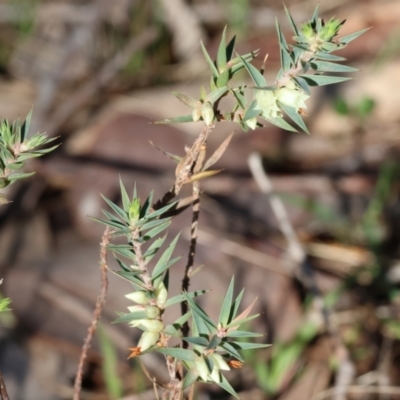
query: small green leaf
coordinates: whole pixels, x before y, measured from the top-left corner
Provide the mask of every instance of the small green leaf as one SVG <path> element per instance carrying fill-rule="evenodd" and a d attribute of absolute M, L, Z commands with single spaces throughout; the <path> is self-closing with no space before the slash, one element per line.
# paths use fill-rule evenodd
<path fill-rule="evenodd" d="M 166 234 L 165 236 L 158 238 L 154 241 L 143 255 L 143 257 L 146 261 L 146 263 L 150 262 L 151 260 L 154 256 L 159 250 L 162 246 L 167 236 Z"/>
<path fill-rule="evenodd" d="M 181 294 L 168 299 L 165 304 L 164 308 L 166 308 L 177 303 L 182 303 L 180 302 L 185 301 L 186 297 L 182 294 Z M 188 292 L 187 295 L 191 298 L 197 297 L 204 294 L 208 292 L 208 290 L 198 290 L 200 291 Z"/>
<path fill-rule="evenodd" d="M 321 86 L 326 85 L 333 84 L 350 80 L 353 78 L 347 77 L 326 76 L 322 75 L 301 75 L 302 78 L 306 80 L 307 83 L 311 86 Z"/>
<path fill-rule="evenodd" d="M 282 103 L 278 102 L 279 105 L 285 112 L 293 122 L 306 132 L 309 133 L 308 129 L 303 120 L 294 107 L 291 107 Z"/>
<path fill-rule="evenodd" d="M 257 333 L 248 331 L 242 331 L 236 330 L 234 331 L 228 331 L 226 337 L 236 338 L 255 337 L 262 337 L 265 335 Z"/>
<path fill-rule="evenodd" d="M 165 221 L 160 224 L 144 234 L 143 237 L 146 241 L 152 239 L 164 230 L 169 226 L 171 222 L 169 218 L 167 221 L 162 220 L 160 221 Z"/>
<path fill-rule="evenodd" d="M 239 56 L 243 63 L 250 76 L 254 82 L 256 86 L 260 88 L 268 85 L 264 77 L 257 68 L 256 68 L 251 64 L 244 59 L 243 57 Z"/>
<path fill-rule="evenodd" d="M 125 221 L 128 217 L 128 216 L 127 212 L 122 209 L 110 200 L 103 195 L 101 193 L 101 196 L 106 203 L 110 206 L 115 213 Z"/>
<path fill-rule="evenodd" d="M 346 58 L 335 55 L 329 53 L 321 52 L 316 52 L 315 55 L 315 57 L 322 60 L 331 61 L 345 61 L 346 59 Z"/>
<path fill-rule="evenodd" d="M 361 35 L 370 29 L 371 28 L 367 28 L 346 36 L 339 39 L 339 42 L 346 45 L 350 43 L 350 42 L 354 40 Z"/>
<path fill-rule="evenodd" d="M 189 387 L 194 384 L 197 380 L 199 376 L 195 369 L 192 369 L 188 371 L 183 381 L 182 388 L 183 390 Z"/>
<path fill-rule="evenodd" d="M 234 49 L 235 45 L 236 36 L 233 36 L 233 37 L 230 41 L 226 47 L 226 58 L 228 62 L 231 60 L 234 53 Z"/>
<path fill-rule="evenodd" d="M 167 269 L 166 266 L 167 265 L 170 258 L 179 238 L 180 234 L 178 234 L 173 240 L 160 258 L 155 266 L 153 271 L 152 276 L 153 283 L 157 286 L 158 281 L 158 277 Z"/>
<path fill-rule="evenodd" d="M 358 71 L 358 69 L 353 67 L 348 66 L 324 61 L 312 61 L 311 64 L 312 67 L 319 72 L 327 72 L 342 73 L 353 72 Z"/>
<path fill-rule="evenodd" d="M 227 342 L 223 342 L 217 349 L 219 351 L 225 350 L 223 351 L 225 351 L 238 360 L 242 362 L 244 361 L 240 354 L 236 349 L 236 348 L 231 345 L 231 344 Z"/>
<path fill-rule="evenodd" d="M 225 26 L 222 35 L 218 50 L 217 57 L 217 62 L 218 70 L 221 74 L 222 73 L 227 70 L 227 59 L 226 38 L 226 34 L 227 26 Z"/>
<path fill-rule="evenodd" d="M 194 122 L 193 119 L 192 114 L 191 114 L 189 115 L 188 115 L 177 117 L 167 119 L 163 120 L 156 121 L 153 123 L 158 124 L 164 124 L 181 123 Z"/>
<path fill-rule="evenodd" d="M 209 342 L 206 338 L 202 337 L 183 337 L 182 339 L 189 343 L 204 347 L 207 347 L 209 343 Z"/>
<path fill-rule="evenodd" d="M 239 399 L 239 395 L 236 392 L 232 387 L 225 377 L 220 373 L 220 381 L 216 382 L 219 386 L 227 392 L 229 393 L 236 398 Z"/>
<path fill-rule="evenodd" d="M 266 344 L 247 342 L 229 342 L 233 345 L 238 349 L 241 350 L 255 349 L 262 348 L 266 348 L 271 346 L 271 344 Z"/>
<path fill-rule="evenodd" d="M 225 86 L 217 89 L 208 94 L 204 101 L 205 103 L 208 102 L 212 104 L 213 104 L 218 100 L 228 91 L 228 87 L 226 86 Z"/>
<path fill-rule="evenodd" d="M 185 361 L 193 362 L 197 357 L 197 355 L 191 350 L 179 348 L 157 348 L 157 347 L 153 350 L 155 351 L 172 357 Z"/>
<path fill-rule="evenodd" d="M 129 209 L 131 203 L 129 197 L 127 193 L 124 185 L 120 176 L 120 189 L 123 206 L 125 212 L 127 213 Z"/>
<path fill-rule="evenodd" d="M 148 215 L 151 209 L 153 200 L 154 192 L 155 191 L 151 191 L 149 195 L 141 208 L 140 212 L 140 216 L 139 219 L 144 219 L 146 216 L 148 219 Z"/>
<path fill-rule="evenodd" d="M 219 73 L 214 63 L 210 57 L 202 41 L 200 42 L 203 54 L 211 70 L 214 77 L 217 78 L 219 75 Z"/>
<path fill-rule="evenodd" d="M 300 32 L 297 27 L 290 13 L 285 4 L 284 5 L 285 12 L 292 28 L 294 33 L 296 36 L 300 36 Z"/>
<path fill-rule="evenodd" d="M 267 119 L 267 121 L 283 129 L 290 131 L 297 132 L 297 129 L 296 129 L 286 122 L 283 118 L 279 117 L 275 117 L 277 118 L 273 118 Z"/>
<path fill-rule="evenodd" d="M 219 322 L 224 328 L 227 324 L 229 319 L 232 303 L 233 296 L 234 282 L 234 277 L 232 277 L 231 281 L 224 299 L 223 305 L 222 305 L 220 314 L 219 318 Z"/>

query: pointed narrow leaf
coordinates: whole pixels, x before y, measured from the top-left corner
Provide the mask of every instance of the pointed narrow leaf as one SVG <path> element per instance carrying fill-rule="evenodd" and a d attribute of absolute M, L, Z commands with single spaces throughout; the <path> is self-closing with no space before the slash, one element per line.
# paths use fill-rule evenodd
<path fill-rule="evenodd" d="M 236 315 L 238 311 L 240 304 L 244 294 L 244 288 L 243 288 L 233 303 L 231 309 L 229 321 L 230 322 L 236 318 Z"/>
<path fill-rule="evenodd" d="M 173 207 L 178 204 L 179 200 L 177 201 L 172 202 L 161 208 L 148 214 L 146 218 L 147 220 L 156 218 L 160 216 Z"/>
<path fill-rule="evenodd" d="M 236 36 L 233 36 L 233 37 L 230 41 L 226 47 L 226 58 L 228 62 L 231 60 L 234 53 L 234 49 L 235 45 Z"/>
<path fill-rule="evenodd" d="M 257 87 L 262 87 L 267 86 L 267 83 L 265 79 L 258 69 L 244 59 L 243 57 L 239 56 L 243 63 L 250 76 L 254 82 Z"/>
<path fill-rule="evenodd" d="M 292 79 L 306 94 L 310 95 L 310 90 L 309 86 L 305 80 L 299 76 L 295 76 L 297 77 L 292 77 Z"/>
<path fill-rule="evenodd" d="M 232 304 L 233 295 L 234 283 L 234 277 L 232 277 L 231 281 L 225 296 L 224 301 L 222 305 L 219 317 L 219 323 L 224 327 L 226 326 L 229 320 L 230 312 Z"/>
<path fill-rule="evenodd" d="M 171 222 L 170 220 L 167 220 L 144 234 L 143 233 L 143 237 L 145 240 L 149 240 L 155 237 L 169 226 Z"/>
<path fill-rule="evenodd" d="M 154 193 L 154 191 L 151 191 L 148 197 L 142 206 L 140 211 L 140 215 L 139 219 L 142 219 L 146 217 L 150 211 L 152 204 Z"/>
<path fill-rule="evenodd" d="M 147 264 L 154 256 L 159 250 L 162 246 L 167 236 L 166 234 L 165 236 L 158 238 L 153 242 L 144 254 L 143 257 L 146 261 Z"/>
<path fill-rule="evenodd" d="M 339 42 L 346 45 L 357 38 L 358 37 L 370 29 L 371 28 L 367 28 L 362 30 L 361 30 L 352 34 L 346 36 L 339 39 Z"/>
<path fill-rule="evenodd" d="M 165 271 L 169 271 L 167 270 L 178 261 L 181 259 L 181 256 L 179 256 L 172 259 L 167 263 L 163 266 L 163 268 L 152 278 L 152 282 L 153 280 L 155 286 L 157 286 L 161 280 L 162 276 L 162 275 Z"/>
<path fill-rule="evenodd" d="M 201 346 L 206 347 L 208 346 L 209 342 L 206 338 L 202 337 L 183 337 L 182 339 L 189 343 Z"/>
<path fill-rule="evenodd" d="M 296 129 L 286 122 L 283 118 L 279 117 L 274 118 L 266 119 L 269 122 L 283 129 L 294 132 L 297 132 L 297 129 Z"/>
<path fill-rule="evenodd" d="M 319 5 L 318 3 L 314 11 L 313 15 L 311 19 L 311 21 L 315 21 L 316 22 L 318 18 Z"/>
<path fill-rule="evenodd" d="M 195 369 L 191 369 L 193 370 L 189 370 L 185 376 L 184 381 L 183 379 L 182 389 L 185 390 L 196 382 L 199 376 Z"/>
<path fill-rule="evenodd" d="M 110 206 L 115 213 L 125 221 L 128 217 L 128 213 L 122 209 L 110 200 L 103 195 L 101 193 L 101 196 L 106 203 Z"/>
<path fill-rule="evenodd" d="M 260 115 L 262 111 L 261 109 L 257 108 L 258 105 L 256 100 L 254 100 L 246 110 L 242 120 L 244 122 Z"/>
<path fill-rule="evenodd" d="M 163 120 L 155 121 L 154 124 L 164 124 L 181 123 L 194 122 L 192 114 L 189 115 L 181 116 L 167 119 Z"/>
<path fill-rule="evenodd" d="M 121 225 L 121 223 L 118 223 L 118 224 L 111 221 L 107 221 L 99 219 L 98 218 L 89 216 L 90 219 L 94 221 L 111 227 L 114 228 L 120 229 Z"/>
<path fill-rule="evenodd" d="M 185 297 L 189 307 L 193 314 L 195 314 L 199 316 L 204 322 L 210 326 L 215 329 L 217 328 L 216 325 L 211 319 L 204 311 L 204 310 L 193 301 L 187 293 L 183 293 Z"/>
<path fill-rule="evenodd" d="M 290 13 L 285 4 L 284 5 L 285 12 L 292 28 L 294 33 L 296 36 L 300 36 L 300 33 Z"/>
<path fill-rule="evenodd" d="M 227 352 L 232 356 L 238 360 L 242 362 L 244 361 L 242 357 L 235 347 L 233 347 L 230 343 L 226 342 L 225 342 L 220 345 L 217 350 L 221 351 L 221 349 L 226 351 Z"/>
<path fill-rule="evenodd" d="M 140 227 L 140 229 L 142 232 L 146 230 L 151 229 L 158 226 L 171 221 L 171 218 L 167 218 L 163 219 L 159 219 L 151 220 L 149 222 L 145 223 L 142 225 L 137 225 L 135 226 Z"/>
<path fill-rule="evenodd" d="M 180 348 L 157 348 L 157 347 L 153 350 L 160 353 L 179 359 L 185 361 L 193 362 L 197 357 L 197 355 L 191 350 Z"/>
<path fill-rule="evenodd" d="M 120 317 L 113 321 L 113 323 L 129 322 L 131 321 L 143 319 L 147 318 L 146 312 L 144 311 L 137 311 L 139 312 L 135 312 L 121 315 Z"/>
<path fill-rule="evenodd" d="M 218 70 L 220 73 L 224 72 L 227 68 L 227 59 L 226 38 L 226 34 L 227 26 L 225 26 L 225 27 L 222 34 L 221 39 L 218 50 L 217 57 L 217 64 Z"/>
<path fill-rule="evenodd" d="M 213 91 L 206 96 L 205 101 L 210 103 L 213 104 L 218 100 L 228 91 L 228 87 L 226 86 L 224 86 Z"/>
<path fill-rule="evenodd" d="M 269 347 L 272 345 L 270 344 L 266 344 L 241 342 L 229 342 L 232 344 L 236 347 L 241 350 L 253 349 L 260 348 L 264 348 Z"/>
<path fill-rule="evenodd" d="M 221 342 L 222 340 L 222 338 L 217 335 L 213 335 L 211 339 L 206 348 L 206 350 L 213 350 L 217 348 Z"/>
<path fill-rule="evenodd" d="M 125 257 L 129 259 L 133 259 L 135 256 L 133 249 L 129 246 L 123 245 L 111 245 L 107 246 L 107 248 L 114 253 L 116 253 Z"/>
<path fill-rule="evenodd" d="M 210 57 L 202 41 L 200 42 L 203 54 L 215 78 L 219 77 L 219 73 L 214 63 Z"/>
<path fill-rule="evenodd" d="M 279 105 L 285 112 L 293 122 L 306 132 L 309 133 L 308 129 L 303 120 L 294 107 L 291 107 L 279 102 L 278 103 Z"/>
<path fill-rule="evenodd" d="M 130 201 L 129 197 L 127 193 L 124 185 L 120 176 L 120 189 L 123 206 L 124 210 L 127 212 L 129 211 Z"/>
<path fill-rule="evenodd" d="M 228 331 L 226 337 L 237 338 L 257 337 L 262 337 L 265 335 L 257 333 L 248 331 L 240 331 L 236 330 L 238 331 Z"/>
<path fill-rule="evenodd" d="M 220 373 L 220 380 L 216 382 L 214 382 L 220 386 L 220 387 L 233 396 L 238 399 L 239 399 L 239 395 L 236 392 L 232 387 L 225 377 Z"/>
<path fill-rule="evenodd" d="M 329 72 L 340 73 L 353 72 L 358 71 L 358 69 L 353 67 L 348 66 L 330 62 L 322 61 L 312 61 L 311 64 L 312 67 L 316 66 L 315 67 L 314 69 L 318 70 L 320 72 Z"/>
<path fill-rule="evenodd" d="M 350 80 L 353 78 L 347 77 L 328 76 L 320 75 L 301 75 L 302 78 L 305 79 L 310 86 L 321 86 L 326 85 L 333 84 Z"/>
<path fill-rule="evenodd" d="M 163 307 L 166 308 L 177 303 L 178 303 L 182 302 L 186 300 L 186 297 L 182 294 L 181 294 L 168 299 Z M 188 292 L 187 295 L 191 298 L 197 297 L 204 294 L 208 292 L 208 290 L 198 290 L 200 291 Z"/>
<path fill-rule="evenodd" d="M 335 55 L 329 53 L 321 52 L 316 52 L 315 55 L 315 57 L 322 60 L 331 61 L 345 61 L 346 59 L 346 58 Z"/>
<path fill-rule="evenodd" d="M 180 232 L 173 240 L 160 258 L 154 268 L 152 275 L 152 280 L 154 280 L 161 274 L 165 271 L 166 267 L 174 249 L 180 236 Z"/>

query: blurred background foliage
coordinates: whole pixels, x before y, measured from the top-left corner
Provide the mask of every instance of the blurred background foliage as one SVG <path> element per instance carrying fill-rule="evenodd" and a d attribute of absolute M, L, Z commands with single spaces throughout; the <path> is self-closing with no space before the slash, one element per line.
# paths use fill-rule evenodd
<path fill-rule="evenodd" d="M 0 118 L 24 119 L 34 105 L 30 134 L 46 132 L 63 144 L 50 154 L 26 164 L 26 172 L 37 170 L 36 175 L 7 188 L 7 197 L 13 200 L 0 209 L 0 261 L 3 296 L 12 298 L 11 313 L 0 314 L 0 364 L 11 399 L 44 400 L 71 399 L 71 388 L 80 349 L 99 289 L 98 244 L 102 230 L 86 217 L 100 215 L 100 192 L 118 203 L 118 174 L 131 189 L 136 181 L 142 199 L 154 188 L 157 197 L 168 189 L 173 179 L 174 164 L 148 142 L 175 154 L 183 154 L 184 145 L 190 145 L 202 125 L 159 126 L 150 122 L 187 113 L 170 92 L 177 91 L 197 97 L 201 84 L 208 81 L 207 66 L 201 54 L 200 39 L 214 57 L 224 25 L 228 25 L 227 38 L 237 35 L 240 54 L 259 48 L 258 67 L 267 52 L 266 77 L 269 84 L 278 70 L 279 56 L 274 19 L 276 15 L 290 42 L 282 2 L 274 0 L 0 0 Z M 245 306 L 258 294 L 262 318 L 251 328 L 263 333 L 272 347 L 261 351 L 247 351 L 247 363 L 228 377 L 243 399 L 309 400 L 326 399 L 400 399 L 400 188 L 399 184 L 400 116 L 400 49 L 399 44 L 400 4 L 398 0 L 338 0 L 320 2 L 321 17 L 347 19 L 342 35 L 369 27 L 374 27 L 340 54 L 360 70 L 351 82 L 316 89 L 308 103 L 307 125 L 312 135 L 287 133 L 271 125 L 249 133 L 236 132 L 229 148 L 217 165 L 224 172 L 204 182 L 197 265 L 205 264 L 192 289 L 208 289 L 211 281 L 214 291 L 200 303 L 206 310 L 217 310 L 231 274 L 246 288 Z M 157 356 L 126 362 L 127 350 L 137 340 L 128 328 L 109 324 L 126 304 L 120 282 L 110 277 L 110 292 L 101 329 L 87 360 L 82 399 L 153 399 L 153 378 L 163 384 L 167 375 Z M 261 153 L 266 170 L 285 205 L 307 255 L 306 269 L 289 264 L 286 246 L 265 196 L 259 193 L 247 166 L 247 156 L 254 151 Z M 297 23 L 308 19 L 315 6 L 315 0 L 292 0 L 285 2 Z M 183 239 L 176 252 L 186 254 L 188 248 L 190 213 L 178 217 L 171 235 L 183 229 Z M 234 128 L 222 123 L 209 139 L 211 153 Z M 197 399 L 227 398 L 217 387 L 199 385 Z M 171 282 L 172 290 L 179 291 L 180 282 Z"/>

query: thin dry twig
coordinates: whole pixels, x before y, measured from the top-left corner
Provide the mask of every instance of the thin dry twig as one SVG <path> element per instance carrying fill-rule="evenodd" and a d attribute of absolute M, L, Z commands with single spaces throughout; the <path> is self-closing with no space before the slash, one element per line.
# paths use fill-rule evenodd
<path fill-rule="evenodd" d="M 49 136 L 56 134 L 60 128 L 75 112 L 92 99 L 98 90 L 105 86 L 113 79 L 120 69 L 124 67 L 134 54 L 150 45 L 154 41 L 157 36 L 157 31 L 153 28 L 148 28 L 137 37 L 133 37 L 121 51 L 115 55 L 115 57 L 105 64 L 101 70 L 88 82 L 73 93 L 57 108 L 52 117 L 46 130 Z"/>
<path fill-rule="evenodd" d="M 10 400 L 9 396 L 8 395 L 4 381 L 3 376 L 0 370 L 0 399 L 3 400 Z"/>
<path fill-rule="evenodd" d="M 190 282 L 190 278 L 192 270 L 194 265 L 194 261 L 197 243 L 198 229 L 198 224 L 200 209 L 200 186 L 198 181 L 193 183 L 193 193 L 192 218 L 191 231 L 190 244 L 187 263 L 185 269 L 184 276 L 182 282 L 182 291 L 187 292 L 189 288 Z M 189 332 L 189 324 L 186 322 L 181 329 L 183 337 L 188 336 Z M 186 302 L 181 302 L 181 314 L 184 315 L 188 312 L 188 306 Z M 188 344 L 186 341 L 182 341 L 182 348 L 188 348 Z"/>
<path fill-rule="evenodd" d="M 88 332 L 83 345 L 81 353 L 76 376 L 74 386 L 73 400 L 79 400 L 80 396 L 83 372 L 84 365 L 90 345 L 104 306 L 106 301 L 106 296 L 108 287 L 107 268 L 107 247 L 109 243 L 111 235 L 109 227 L 107 227 L 103 234 L 100 246 L 100 259 L 101 281 L 101 290 L 96 302 L 95 310 L 92 319 L 91 324 L 88 329 Z"/>

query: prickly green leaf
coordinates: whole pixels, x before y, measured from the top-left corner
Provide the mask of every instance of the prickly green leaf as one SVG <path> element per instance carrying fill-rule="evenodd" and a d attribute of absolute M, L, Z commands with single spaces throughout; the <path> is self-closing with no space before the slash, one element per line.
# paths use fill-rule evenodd
<path fill-rule="evenodd" d="M 110 207 L 121 219 L 125 221 L 126 220 L 128 216 L 127 212 L 122 209 L 110 200 L 103 195 L 101 193 L 101 196 L 103 199 Z"/>
<path fill-rule="evenodd" d="M 292 28 L 294 33 L 296 36 L 300 36 L 300 32 L 295 23 L 289 11 L 286 6 L 285 4 L 284 6 L 285 12 Z"/>
<path fill-rule="evenodd" d="M 341 38 L 339 41 L 341 44 L 345 44 L 346 45 L 350 43 L 350 42 L 354 40 L 361 35 L 370 29 L 371 28 L 368 28 L 364 29 L 354 33 Z"/>
<path fill-rule="evenodd" d="M 358 71 L 358 69 L 353 67 L 348 66 L 324 61 L 311 61 L 311 66 L 316 70 L 320 72 L 329 72 L 340 73 L 353 72 Z"/>
<path fill-rule="evenodd" d="M 115 273 L 119 276 L 126 280 L 130 282 L 134 285 L 135 289 L 140 290 L 142 289 L 147 290 L 145 284 L 139 279 L 137 274 L 132 271 L 133 272 L 123 271 L 116 271 Z"/>
<path fill-rule="evenodd" d="M 211 70 L 214 77 L 217 78 L 219 75 L 219 73 L 214 63 L 210 57 L 202 41 L 200 42 L 203 54 Z"/>
<path fill-rule="evenodd" d="M 267 119 L 267 121 L 283 129 L 290 131 L 297 132 L 297 129 L 296 129 L 286 122 L 283 118 L 279 117 L 275 117 L 277 118 L 273 118 Z"/>
<path fill-rule="evenodd" d="M 167 236 L 166 234 L 165 236 L 158 238 L 154 241 L 144 254 L 143 257 L 146 261 L 147 264 L 154 256 L 159 250 L 162 246 Z"/>
<path fill-rule="evenodd" d="M 28 173 L 19 173 L 8 176 L 7 180 L 8 179 L 11 182 L 13 182 L 17 180 L 26 178 L 31 176 L 35 174 L 35 172 L 32 172 Z"/>
<path fill-rule="evenodd" d="M 225 351 L 238 360 L 242 362 L 244 361 L 240 354 L 236 349 L 236 348 L 231 345 L 231 344 L 227 342 L 223 342 L 217 349 L 219 351 L 225 350 Z"/>
<path fill-rule="evenodd" d="M 261 109 L 257 108 L 257 102 L 255 99 L 246 110 L 243 117 L 243 122 L 244 122 L 252 118 L 256 117 L 260 115 L 262 111 Z"/>
<path fill-rule="evenodd" d="M 132 259 L 134 258 L 135 254 L 131 246 L 127 245 L 115 245 L 113 244 L 106 247 L 113 252 L 123 256 L 127 258 Z"/>
<path fill-rule="evenodd" d="M 156 280 L 167 268 L 166 267 L 179 238 L 180 234 L 178 234 L 173 240 L 160 258 L 154 268 L 152 275 L 152 280 Z"/>
<path fill-rule="evenodd" d="M 189 115 L 181 116 L 167 119 L 153 122 L 156 124 L 164 124 L 181 123 L 194 122 L 193 119 L 192 114 Z"/>
<path fill-rule="evenodd" d="M 294 107 L 291 107 L 282 103 L 279 103 L 279 105 L 285 112 L 293 122 L 306 132 L 309 133 L 308 129 L 303 120 Z"/>
<path fill-rule="evenodd" d="M 189 343 L 204 347 L 207 347 L 209 343 L 209 342 L 206 338 L 202 337 L 183 337 L 182 339 Z"/>
<path fill-rule="evenodd" d="M 204 323 L 213 329 L 217 328 L 215 324 L 211 319 L 204 311 L 201 307 L 194 302 L 187 293 L 183 293 L 188 304 L 189 309 L 192 311 L 193 316 L 197 315 L 198 316 L 204 321 Z"/>
<path fill-rule="evenodd" d="M 255 314 L 245 318 L 236 321 L 230 322 L 227 326 L 228 328 L 232 328 L 237 327 L 254 319 L 258 317 L 261 314 Z"/>
<path fill-rule="evenodd" d="M 292 79 L 306 94 L 310 95 L 310 90 L 309 86 L 306 81 L 302 78 L 298 76 L 294 77 L 292 77 Z"/>
<path fill-rule="evenodd" d="M 169 226 L 171 222 L 172 221 L 168 220 L 160 224 L 144 234 L 143 237 L 145 240 L 149 240 L 155 237 Z"/>
<path fill-rule="evenodd" d="M 165 304 L 164 308 L 166 308 L 177 303 L 180 303 L 186 300 L 186 297 L 182 294 L 181 294 L 168 299 Z M 208 290 L 198 290 L 200 291 L 188 292 L 187 295 L 191 298 L 193 298 L 204 294 L 208 292 Z"/>
<path fill-rule="evenodd" d="M 206 348 L 206 350 L 213 350 L 217 348 L 223 339 L 216 335 L 213 335 L 211 339 Z"/>
<path fill-rule="evenodd" d="M 315 55 L 315 57 L 322 60 L 331 61 L 345 61 L 346 59 L 346 58 L 335 55 L 329 53 L 321 52 L 316 52 Z"/>
<path fill-rule="evenodd" d="M 141 208 L 140 212 L 140 216 L 139 219 L 144 219 L 142 218 L 148 217 L 148 215 L 152 206 L 153 199 L 154 193 L 152 190 L 145 202 Z"/>
<path fill-rule="evenodd" d="M 180 337 L 182 336 L 180 330 L 183 326 L 189 319 L 191 315 L 190 311 L 185 314 L 179 318 L 172 324 L 167 325 L 164 330 L 165 333 L 172 336 L 176 337 Z"/>
<path fill-rule="evenodd" d="M 222 35 L 218 50 L 217 57 L 217 63 L 218 71 L 221 73 L 227 70 L 227 59 L 226 38 L 226 34 L 227 26 L 225 26 Z"/>
<path fill-rule="evenodd" d="M 228 87 L 226 86 L 225 86 L 217 89 L 208 94 L 205 99 L 205 102 L 209 102 L 209 103 L 213 104 L 218 100 L 228 91 Z"/>
<path fill-rule="evenodd" d="M 220 387 L 233 396 L 238 399 L 239 399 L 239 395 L 236 392 L 232 387 L 225 377 L 220 372 L 220 380 L 216 382 L 214 382 L 220 386 Z"/>
<path fill-rule="evenodd" d="M 145 311 L 139 311 L 131 313 L 121 315 L 120 317 L 113 321 L 113 323 L 117 323 L 134 321 L 135 320 L 146 319 L 147 317 Z"/>
<path fill-rule="evenodd" d="M 256 86 L 260 88 L 268 85 L 265 79 L 258 69 L 244 59 L 243 57 L 239 56 L 243 63 L 250 76 L 254 82 Z"/>
<path fill-rule="evenodd" d="M 184 390 L 191 386 L 192 385 L 196 382 L 199 376 L 195 369 L 192 369 L 188 371 L 183 381 L 182 388 Z"/>
<path fill-rule="evenodd" d="M 244 288 L 243 288 L 235 300 L 232 305 L 230 314 L 229 321 L 230 322 L 236 317 L 240 304 L 244 294 Z"/>
<path fill-rule="evenodd" d="M 233 37 L 230 41 L 226 47 L 226 58 L 228 62 L 231 60 L 234 53 L 234 49 L 235 45 L 236 36 L 233 36 Z"/>
<path fill-rule="evenodd" d="M 226 337 L 234 338 L 238 338 L 257 337 L 262 337 L 265 335 L 248 331 L 240 331 L 236 330 L 234 331 L 228 331 L 226 335 Z"/>
<path fill-rule="evenodd" d="M 242 342 L 229 342 L 232 344 L 237 348 L 241 350 L 246 350 L 250 349 L 263 348 L 269 347 L 272 345 L 270 344 L 266 344 L 254 343 L 248 342 L 250 343 Z"/>
<path fill-rule="evenodd" d="M 228 69 L 224 71 L 220 74 L 220 75 L 216 80 L 216 86 L 219 88 L 226 86 L 230 78 L 231 73 Z"/>
<path fill-rule="evenodd" d="M 301 75 L 302 78 L 306 80 L 307 83 L 311 86 L 321 86 L 326 85 L 333 84 L 350 80 L 353 78 L 347 77 L 328 76 L 320 75 Z"/>
<path fill-rule="evenodd" d="M 159 209 L 155 211 L 152 211 L 147 217 L 147 219 L 152 219 L 156 218 L 160 216 L 170 209 L 176 205 L 177 205 L 178 201 L 174 201 Z"/>
<path fill-rule="evenodd" d="M 179 359 L 185 361 L 193 362 L 196 359 L 197 355 L 191 350 L 180 348 L 157 348 L 157 347 L 153 350 L 160 353 Z"/>
<path fill-rule="evenodd" d="M 128 212 L 130 204 L 131 203 L 129 197 L 127 193 L 124 185 L 120 176 L 120 188 L 122 201 L 125 212 Z"/>
<path fill-rule="evenodd" d="M 224 301 L 222 305 L 219 318 L 219 322 L 222 326 L 226 326 L 229 320 L 230 313 L 231 309 L 233 296 L 234 282 L 234 277 L 232 277 L 231 281 L 224 299 Z"/>

